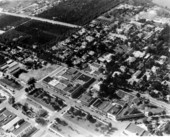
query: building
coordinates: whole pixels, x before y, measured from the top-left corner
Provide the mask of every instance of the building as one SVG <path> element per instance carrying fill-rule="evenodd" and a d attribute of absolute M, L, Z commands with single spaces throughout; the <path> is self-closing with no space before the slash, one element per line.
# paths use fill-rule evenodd
<path fill-rule="evenodd" d="M 22 137 L 22 135 L 26 134 L 30 133 L 28 134 L 32 134 L 36 131 L 38 130 L 34 127 L 28 122 L 23 119 L 20 118 L 5 108 L 4 108 L 0 110 L 0 126 L 4 131 L 8 131 L 12 136 L 13 137 Z"/>
<path fill-rule="evenodd" d="M 2 126 L 2 128 L 5 132 L 6 131 L 12 128 L 12 126 L 20 120 L 22 119 L 18 117 L 15 117 L 15 118 L 5 125 Z"/>
<path fill-rule="evenodd" d="M 90 106 L 94 100 L 94 98 L 86 93 L 84 94 L 82 94 L 79 100 L 82 104 L 86 106 Z"/>
<path fill-rule="evenodd" d="M 138 126 L 132 123 L 130 123 L 125 129 L 123 132 L 124 135 L 132 137 L 141 136 L 149 136 L 150 135 L 149 132 Z"/>
<path fill-rule="evenodd" d="M 23 120 L 22 122 L 19 122 L 13 126 L 13 130 L 11 132 L 14 136 L 15 137 L 21 137 L 26 134 L 28 134 L 30 131 L 31 133 L 34 128 L 29 122 Z"/>
<path fill-rule="evenodd" d="M 100 99 L 98 99 L 91 105 L 91 109 L 95 110 L 96 111 L 101 113 L 102 114 L 107 115 L 108 111 L 113 107 L 112 103 L 109 101 L 104 101 Z"/>
<path fill-rule="evenodd" d="M 7 124 L 15 118 L 17 117 L 17 116 L 5 108 L 4 108 L 0 110 L 0 126 L 2 127 Z"/>

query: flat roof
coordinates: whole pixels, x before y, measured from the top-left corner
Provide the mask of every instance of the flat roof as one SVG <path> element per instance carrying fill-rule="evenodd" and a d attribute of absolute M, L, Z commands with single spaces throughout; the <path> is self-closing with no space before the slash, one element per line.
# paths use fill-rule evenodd
<path fill-rule="evenodd" d="M 19 128 L 13 130 L 12 132 L 14 135 L 18 135 L 19 134 L 29 127 L 31 124 L 29 122 L 25 121 L 23 124 L 21 124 Z"/>
<path fill-rule="evenodd" d="M 47 78 L 43 79 L 43 81 L 48 83 L 54 79 L 50 77 L 45 77 Z"/>
<path fill-rule="evenodd" d="M 80 101 L 84 102 L 85 103 L 90 103 L 93 99 L 90 95 L 86 94 L 83 94 L 80 99 Z"/>
<path fill-rule="evenodd" d="M 54 79 L 53 80 L 48 83 L 48 84 L 52 86 L 56 86 L 59 82 L 58 80 Z"/>
<path fill-rule="evenodd" d="M 9 68 L 15 67 L 14 66 L 18 65 L 18 62 L 14 62 L 16 61 L 13 62 L 7 66 L 9 66 Z"/>
<path fill-rule="evenodd" d="M 14 124 L 18 122 L 21 118 L 17 117 L 15 117 L 15 118 L 5 125 L 1 127 L 5 130 L 6 130 L 10 129 Z"/>
<path fill-rule="evenodd" d="M 144 134 L 147 135 L 145 134 L 149 135 L 150 134 L 146 132 L 148 131 L 146 131 L 142 128 L 138 126 L 133 123 L 130 123 L 126 128 L 126 130 L 139 136 L 143 136 Z"/>
<path fill-rule="evenodd" d="M 8 123 L 16 117 L 17 116 L 5 108 L 3 108 L 0 113 L 0 123 L 2 126 L 7 124 Z"/>
<path fill-rule="evenodd" d="M 122 108 L 122 106 L 118 104 L 116 104 L 112 106 L 108 111 L 108 113 L 113 114 L 111 115 L 116 115 Z"/>

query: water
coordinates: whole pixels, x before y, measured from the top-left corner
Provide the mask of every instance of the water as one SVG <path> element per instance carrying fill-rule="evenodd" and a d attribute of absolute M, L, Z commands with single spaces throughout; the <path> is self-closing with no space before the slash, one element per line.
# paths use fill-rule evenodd
<path fill-rule="evenodd" d="M 153 0 L 153 2 L 162 6 L 170 8 L 170 0 Z"/>

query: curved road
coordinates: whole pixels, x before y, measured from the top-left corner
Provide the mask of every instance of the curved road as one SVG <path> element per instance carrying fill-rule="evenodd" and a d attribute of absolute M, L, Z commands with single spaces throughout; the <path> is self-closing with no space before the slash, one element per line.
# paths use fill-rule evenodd
<path fill-rule="evenodd" d="M 25 18 L 27 18 L 40 21 L 49 23 L 59 25 L 65 26 L 73 28 L 81 28 L 81 26 L 76 25 L 68 23 L 57 21 L 52 20 L 38 17 L 32 16 L 21 14 L 6 12 L 0 11 L 1 14 L 4 14 L 14 16 Z"/>

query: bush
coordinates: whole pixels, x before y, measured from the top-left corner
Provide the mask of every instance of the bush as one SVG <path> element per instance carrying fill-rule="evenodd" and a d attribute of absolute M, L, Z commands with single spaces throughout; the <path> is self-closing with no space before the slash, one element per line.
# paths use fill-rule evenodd
<path fill-rule="evenodd" d="M 42 126 L 46 126 L 47 124 L 47 120 L 46 120 L 42 118 L 36 118 L 36 120 L 35 121 Z"/>

